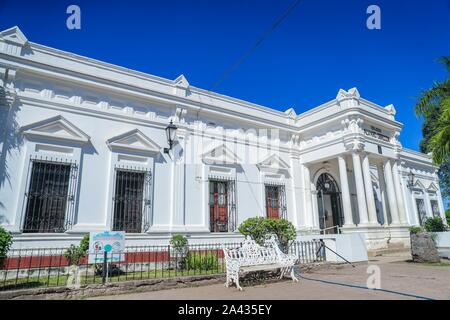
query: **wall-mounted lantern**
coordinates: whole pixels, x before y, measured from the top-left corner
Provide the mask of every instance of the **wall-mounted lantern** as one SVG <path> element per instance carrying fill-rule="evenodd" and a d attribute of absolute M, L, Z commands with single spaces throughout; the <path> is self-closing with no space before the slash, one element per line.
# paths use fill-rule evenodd
<path fill-rule="evenodd" d="M 408 176 L 408 181 L 407 179 L 408 187 L 411 188 L 414 186 L 414 178 L 415 176 L 413 172 L 411 171 L 413 170 L 410 170 Z"/>
<path fill-rule="evenodd" d="M 175 138 L 177 127 L 173 124 L 172 120 L 171 120 L 169 125 L 165 128 L 167 140 L 169 145 L 169 148 L 164 148 L 164 153 L 169 153 L 169 152 L 172 148 Z"/>

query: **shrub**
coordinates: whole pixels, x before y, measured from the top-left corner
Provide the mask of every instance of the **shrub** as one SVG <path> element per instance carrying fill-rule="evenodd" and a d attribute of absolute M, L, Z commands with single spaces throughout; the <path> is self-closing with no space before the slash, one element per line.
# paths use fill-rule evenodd
<path fill-rule="evenodd" d="M 418 226 L 413 226 L 409 228 L 410 234 L 417 234 L 423 231 L 422 227 Z"/>
<path fill-rule="evenodd" d="M 239 232 L 245 236 L 249 236 L 256 242 L 261 245 L 263 245 L 265 240 L 268 236 L 268 232 L 267 227 L 265 223 L 266 218 L 260 217 L 253 217 L 247 219 L 243 222 L 242 222 L 238 228 Z"/>
<path fill-rule="evenodd" d="M 67 258 L 70 265 L 78 265 L 81 261 L 86 255 L 88 251 L 89 247 L 89 235 L 85 235 L 78 246 L 73 245 L 73 244 L 65 251 L 64 256 Z"/>
<path fill-rule="evenodd" d="M 5 260 L 7 258 L 7 254 L 12 244 L 12 237 L 11 233 L 0 226 L 0 268 L 2 268 Z"/>
<path fill-rule="evenodd" d="M 204 271 L 212 270 L 216 269 L 218 265 L 218 258 L 216 254 L 209 252 L 205 254 L 206 253 L 194 252 L 189 252 L 186 258 L 186 268 L 196 270 L 206 270 Z"/>
<path fill-rule="evenodd" d="M 246 236 L 250 236 L 254 241 L 263 246 L 265 240 L 272 235 L 276 236 L 280 245 L 281 245 L 283 251 L 287 250 L 290 241 L 294 240 L 296 237 L 296 232 L 295 228 L 291 222 L 285 219 L 274 219 L 259 217 L 254 217 L 246 220 L 240 225 L 238 229 L 242 234 Z"/>
<path fill-rule="evenodd" d="M 428 232 L 442 232 L 447 230 L 447 226 L 444 224 L 443 220 L 439 217 L 432 217 L 434 218 L 430 218 L 426 219 L 423 225 L 425 230 Z"/>
<path fill-rule="evenodd" d="M 445 213 L 446 218 L 447 222 L 447 226 L 448 224 L 450 227 L 450 209 L 447 209 Z"/>
<path fill-rule="evenodd" d="M 187 253 L 188 247 L 188 241 L 186 237 L 182 235 L 173 235 L 170 241 L 170 243 L 174 251 L 177 255 L 183 256 Z"/>

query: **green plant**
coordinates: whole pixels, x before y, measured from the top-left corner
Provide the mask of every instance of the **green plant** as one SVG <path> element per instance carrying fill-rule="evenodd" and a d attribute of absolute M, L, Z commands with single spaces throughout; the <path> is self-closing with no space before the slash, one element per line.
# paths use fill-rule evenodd
<path fill-rule="evenodd" d="M 216 269 L 218 265 L 218 258 L 216 254 L 209 252 L 208 253 L 194 252 L 190 251 L 192 252 L 189 252 L 186 258 L 186 268 L 190 270 L 206 270 L 204 271 L 212 270 Z"/>
<path fill-rule="evenodd" d="M 268 231 L 265 222 L 266 218 L 260 217 L 253 217 L 247 219 L 240 224 L 238 228 L 239 232 L 245 236 L 249 236 L 256 242 L 261 245 L 263 244 L 266 239 L 268 235 Z"/>
<path fill-rule="evenodd" d="M 447 222 L 447 226 L 448 224 L 450 227 L 450 209 L 447 209 L 445 213 L 446 218 Z"/>
<path fill-rule="evenodd" d="M 442 232 L 447 230 L 447 226 L 446 226 L 441 218 L 442 217 L 432 217 L 434 218 L 430 218 L 426 219 L 423 225 L 425 230 L 428 232 Z"/>
<path fill-rule="evenodd" d="M 413 226 L 409 228 L 410 234 L 417 234 L 423 232 L 423 231 L 422 227 L 418 226 Z"/>
<path fill-rule="evenodd" d="M 12 236 L 10 232 L 6 230 L 2 227 L 0 227 L 0 268 L 2 268 L 8 252 L 12 244 Z"/>
<path fill-rule="evenodd" d="M 78 265 L 81 261 L 86 255 L 88 251 L 89 247 L 89 235 L 85 235 L 78 246 L 72 244 L 65 252 L 64 255 L 65 257 L 68 261 L 70 265 Z"/>
<path fill-rule="evenodd" d="M 184 256 L 187 252 L 188 248 L 188 241 L 186 237 L 182 235 L 173 235 L 170 241 L 170 243 L 175 253 L 178 255 Z"/>
<path fill-rule="evenodd" d="M 285 219 L 274 219 L 259 217 L 254 217 L 246 220 L 237 228 L 244 236 L 249 236 L 260 245 L 263 245 L 265 240 L 271 235 L 275 235 L 277 238 L 281 246 L 283 251 L 287 250 L 290 241 L 294 240 L 296 237 L 296 232 L 295 228 L 291 222 Z"/>

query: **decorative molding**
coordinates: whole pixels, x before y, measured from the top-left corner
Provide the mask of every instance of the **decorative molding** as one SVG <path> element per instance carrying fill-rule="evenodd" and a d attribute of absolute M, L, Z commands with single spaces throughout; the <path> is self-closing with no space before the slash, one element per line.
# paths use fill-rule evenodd
<path fill-rule="evenodd" d="M 427 189 L 429 191 L 437 192 L 439 189 L 434 182 L 431 182 Z"/>
<path fill-rule="evenodd" d="M 29 43 L 28 40 L 18 27 L 14 25 L 14 27 L 8 29 L 0 32 L 0 52 L 16 56 L 21 56 L 24 47 L 28 46 Z"/>
<path fill-rule="evenodd" d="M 360 94 L 357 88 L 355 87 L 346 91 L 342 89 L 339 90 L 337 95 L 336 98 L 337 103 L 339 106 L 346 107 L 359 106 Z"/>
<path fill-rule="evenodd" d="M 59 115 L 57 116 L 40 121 L 23 126 L 20 129 L 23 135 L 30 137 L 39 137 L 48 139 L 53 140 L 64 140 L 82 143 L 86 143 L 90 141 L 90 137 L 80 129 L 63 117 L 64 116 Z"/>
<path fill-rule="evenodd" d="M 0 39 L 6 42 L 16 44 L 20 46 L 25 46 L 28 44 L 28 40 L 26 37 L 19 28 L 19 27 L 15 26 L 13 27 L 0 32 Z"/>
<path fill-rule="evenodd" d="M 278 154 L 275 153 L 265 158 L 261 161 L 257 163 L 257 167 L 261 170 L 266 169 L 283 169 L 287 170 L 291 168 L 290 167 L 289 164 L 284 161 Z"/>
<path fill-rule="evenodd" d="M 240 158 L 224 144 L 221 144 L 211 148 L 207 151 L 202 154 L 201 157 L 204 163 L 211 164 L 238 164 L 242 162 Z"/>
<path fill-rule="evenodd" d="M 365 143 L 362 141 L 358 139 L 352 139 L 354 140 L 350 140 L 344 141 L 344 146 L 347 151 L 354 151 L 359 152 L 363 151 L 365 147 Z"/>
<path fill-rule="evenodd" d="M 177 107 L 175 113 L 175 121 L 181 123 L 185 123 L 185 117 L 187 113 L 187 109 L 179 107 Z"/>
<path fill-rule="evenodd" d="M 396 110 L 393 104 L 390 104 L 387 106 L 383 108 L 386 109 L 388 113 L 392 118 L 393 120 L 396 114 Z"/>
<path fill-rule="evenodd" d="M 361 133 L 363 132 L 362 125 L 364 121 L 361 117 L 355 116 L 351 116 L 347 118 L 342 120 L 341 123 L 344 133 Z"/>
<path fill-rule="evenodd" d="M 188 81 L 185 77 L 184 75 L 180 75 L 173 81 L 174 85 L 175 88 L 174 93 L 180 96 L 185 97 L 189 95 L 190 95 L 190 85 Z"/>
<path fill-rule="evenodd" d="M 138 129 L 135 129 L 109 139 L 108 139 L 106 143 L 111 150 L 117 149 L 118 150 L 122 149 L 136 151 L 154 153 L 160 153 L 161 147 L 152 140 L 145 135 Z"/>

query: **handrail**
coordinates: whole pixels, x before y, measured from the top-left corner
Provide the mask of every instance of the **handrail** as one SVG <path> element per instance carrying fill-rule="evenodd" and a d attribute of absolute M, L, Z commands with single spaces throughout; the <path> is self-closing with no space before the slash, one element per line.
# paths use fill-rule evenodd
<path fill-rule="evenodd" d="M 336 228 L 338 234 L 339 232 L 340 234 L 340 226 L 338 225 L 334 225 L 334 226 L 322 229 L 319 229 L 320 232 L 324 234 L 325 231 L 328 230 Z"/>

